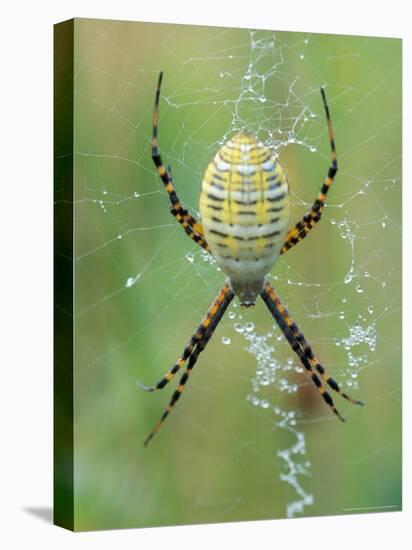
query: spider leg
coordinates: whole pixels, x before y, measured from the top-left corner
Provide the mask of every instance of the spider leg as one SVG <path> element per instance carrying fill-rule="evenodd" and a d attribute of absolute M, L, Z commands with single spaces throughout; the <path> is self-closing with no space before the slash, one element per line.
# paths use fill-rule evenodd
<path fill-rule="evenodd" d="M 363 402 L 352 398 L 342 391 L 337 382 L 330 376 L 325 368 L 320 364 L 306 340 L 303 334 L 291 318 L 286 308 L 270 283 L 266 283 L 261 295 L 266 304 L 292 348 L 298 355 L 306 371 L 318 389 L 325 401 L 340 420 L 344 421 L 344 419 L 336 408 L 332 398 L 323 385 L 322 381 L 329 385 L 331 389 L 338 393 L 344 398 L 349 401 L 356 404 L 363 405 Z"/>
<path fill-rule="evenodd" d="M 192 353 L 196 344 L 203 338 L 204 332 L 203 325 L 200 325 L 196 332 L 194 334 L 185 348 L 182 354 L 176 362 L 168 372 L 160 379 L 158 383 L 153 386 L 147 386 L 138 381 L 139 387 L 145 391 L 151 392 L 156 391 L 162 389 L 173 379 L 175 375 L 186 362 Z"/>
<path fill-rule="evenodd" d="M 182 226 L 188 236 L 206 250 L 210 251 L 207 241 L 204 237 L 203 228 L 191 214 L 187 210 L 183 208 L 180 202 L 176 203 L 172 203 L 170 211 L 175 218 Z M 173 186 L 173 179 L 170 165 L 168 165 L 167 173 L 168 173 L 169 181 Z"/>
<path fill-rule="evenodd" d="M 226 283 L 221 290 L 199 326 L 190 339 L 182 354 L 169 371 L 160 379 L 158 383 L 153 386 L 147 386 L 138 381 L 139 387 L 145 391 L 151 392 L 162 389 L 173 379 L 175 375 L 187 361 L 191 355 L 195 347 L 205 336 L 205 334 L 213 319 L 216 314 L 218 308 L 223 297 L 222 293 L 227 291 L 225 289 L 230 287 Z"/>
<path fill-rule="evenodd" d="M 286 235 L 280 254 L 284 253 L 303 240 L 321 218 L 325 205 L 327 193 L 332 184 L 338 169 L 333 127 L 327 102 L 324 89 L 320 88 L 327 121 L 331 151 L 331 163 L 329 167 L 328 174 L 324 180 L 323 184 L 310 210 L 290 229 Z"/>
<path fill-rule="evenodd" d="M 171 203 L 171 213 L 183 227 L 188 236 L 209 252 L 209 248 L 203 234 L 203 228 L 189 212 L 182 205 L 177 195 L 173 182 L 170 165 L 167 170 L 162 161 L 157 139 L 159 112 L 159 105 L 161 85 L 163 72 L 160 72 L 156 93 L 153 117 L 153 126 L 151 144 L 151 155 L 154 163 L 157 169 L 158 173 L 164 184 Z"/>
<path fill-rule="evenodd" d="M 152 430 L 144 442 L 144 446 L 147 446 L 159 429 L 171 411 L 183 392 L 188 379 L 200 353 L 204 350 L 213 333 L 234 296 L 229 284 L 225 283 L 191 340 L 196 337 L 196 342 L 193 344 L 185 371 L 181 377 L 177 388 L 174 392 L 168 405 L 161 417 Z M 168 375 L 172 378 L 180 367 L 176 368 L 175 372 L 171 373 L 179 362 L 176 364 L 159 383 L 166 379 L 161 388 L 169 382 Z M 199 339 L 195 336 L 199 334 Z M 189 349 L 190 345 L 184 349 Z"/>

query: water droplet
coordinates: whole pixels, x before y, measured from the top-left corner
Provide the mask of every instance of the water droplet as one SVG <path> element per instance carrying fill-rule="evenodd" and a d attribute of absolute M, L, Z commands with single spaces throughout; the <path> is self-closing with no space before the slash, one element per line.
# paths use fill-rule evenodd
<path fill-rule="evenodd" d="M 260 382 L 261 385 L 264 386 L 268 386 L 270 382 L 269 378 L 266 376 L 262 376 Z"/>
<path fill-rule="evenodd" d="M 386 228 L 386 222 L 382 222 L 381 226 L 382 224 L 382 228 Z"/>
<path fill-rule="evenodd" d="M 119 240 L 123 238 L 123 235 L 119 234 L 117 237 L 118 240 L 119 238 Z"/>
<path fill-rule="evenodd" d="M 234 327 L 237 332 L 241 334 L 244 332 L 244 328 L 242 324 L 240 323 L 235 323 Z"/>
<path fill-rule="evenodd" d="M 255 326 L 253 322 L 247 322 L 244 327 L 247 332 L 252 332 Z"/>
<path fill-rule="evenodd" d="M 192 253 L 187 253 L 185 256 L 187 260 L 191 263 L 193 263 L 194 259 L 194 257 Z"/>
<path fill-rule="evenodd" d="M 310 151 L 312 152 L 316 152 L 317 150 L 318 149 L 314 146 L 310 146 Z"/>
<path fill-rule="evenodd" d="M 302 61 L 304 58 L 304 54 L 300 54 L 299 57 Z"/>
<path fill-rule="evenodd" d="M 353 278 L 351 274 L 348 273 L 345 277 L 344 279 L 344 283 L 347 284 L 351 282 Z"/>
<path fill-rule="evenodd" d="M 252 405 L 257 406 L 259 405 L 260 401 L 258 397 L 254 395 L 251 400 L 252 404 Z"/>
<path fill-rule="evenodd" d="M 235 318 L 236 314 L 232 311 L 231 310 L 228 314 L 228 318 L 232 320 Z"/>
<path fill-rule="evenodd" d="M 261 97 L 260 95 L 259 100 L 261 103 L 265 103 L 267 101 L 266 97 L 262 96 Z"/>
<path fill-rule="evenodd" d="M 270 404 L 268 400 L 266 399 L 262 399 L 261 402 L 261 406 L 264 410 L 265 409 L 269 408 Z"/>
<path fill-rule="evenodd" d="M 125 285 L 125 287 L 129 288 L 133 286 L 140 278 L 140 273 L 133 277 L 129 277 L 126 282 Z"/>
<path fill-rule="evenodd" d="M 231 343 L 231 339 L 228 337 L 223 336 L 221 340 L 223 344 L 228 345 Z"/>
<path fill-rule="evenodd" d="M 345 314 L 342 310 L 339 315 L 340 320 L 341 319 L 344 319 L 345 318 Z"/>
<path fill-rule="evenodd" d="M 373 306 L 371 304 L 370 306 L 369 304 L 368 309 L 369 314 L 373 314 L 374 310 Z"/>
<path fill-rule="evenodd" d="M 140 196 L 140 194 L 136 192 L 134 192 L 133 195 L 135 198 L 139 198 Z"/>
<path fill-rule="evenodd" d="M 361 293 L 363 293 L 363 290 L 361 286 L 359 285 L 357 285 L 356 288 L 356 292 L 360 294 Z"/>

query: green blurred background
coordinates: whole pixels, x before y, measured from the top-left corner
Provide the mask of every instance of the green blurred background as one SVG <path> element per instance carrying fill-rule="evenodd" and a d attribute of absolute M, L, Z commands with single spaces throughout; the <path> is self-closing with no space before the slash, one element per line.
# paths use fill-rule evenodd
<path fill-rule="evenodd" d="M 401 40 L 78 19 L 75 23 L 74 69 L 75 111 L 75 458 L 75 528 L 81 530 L 278 518 L 297 515 L 321 515 L 401 509 Z M 243 313 L 234 303 L 197 365 L 181 400 L 148 449 L 141 444 L 167 404 L 173 387 L 151 395 L 138 390 L 136 380 L 154 384 L 177 358 L 225 279 L 169 216 L 167 197 L 150 160 L 151 119 L 157 75 L 165 70 L 159 129 L 160 144 L 165 162 L 172 164 L 176 187 L 184 203 L 197 213 L 202 173 L 223 140 L 245 125 L 274 147 L 290 177 L 293 222 L 314 199 L 329 165 L 329 146 L 319 90 L 325 84 L 335 129 L 340 168 L 323 221 L 304 242 L 280 259 L 272 272 L 274 285 L 323 364 L 348 391 L 367 402 L 364 409 L 335 399 L 348 422 L 340 424 L 299 370 L 299 364 L 262 303 Z M 275 377 L 269 385 L 261 382 L 262 371 Z M 245 322 L 254 322 L 254 330 L 245 330 Z"/>

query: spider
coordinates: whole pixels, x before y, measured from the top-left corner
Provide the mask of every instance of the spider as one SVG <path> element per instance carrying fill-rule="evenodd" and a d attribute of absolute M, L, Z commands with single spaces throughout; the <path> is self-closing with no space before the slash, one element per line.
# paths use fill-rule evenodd
<path fill-rule="evenodd" d="M 227 275 L 227 279 L 199 326 L 190 339 L 177 361 L 158 383 L 151 387 L 140 385 L 144 390 L 151 392 L 164 388 L 185 365 L 185 369 L 165 411 L 144 442 L 145 447 L 150 442 L 172 410 L 182 393 L 199 356 L 206 346 L 232 300 L 237 295 L 241 306 L 250 307 L 255 305 L 257 297 L 261 297 L 312 381 L 327 404 L 341 421 L 345 420 L 335 406 L 326 385 L 352 403 L 363 405 L 363 401 L 355 400 L 345 393 L 318 360 L 267 277 L 276 259 L 304 239 L 321 218 L 327 195 L 337 172 L 337 158 L 334 139 L 334 133 L 324 89 L 320 89 L 325 112 L 331 150 L 331 161 L 326 178 L 310 210 L 291 228 L 287 229 L 289 218 L 289 191 L 286 175 L 281 165 L 267 147 L 248 131 L 242 130 L 224 144 L 207 167 L 203 179 L 200 200 L 200 212 L 202 223 L 198 222 L 181 203 L 175 189 L 170 166 L 164 166 L 158 145 L 158 131 L 159 103 L 163 72 L 160 72 L 155 97 L 151 146 L 151 156 L 171 201 L 171 213 L 182 226 L 188 236 L 205 250 L 212 254 L 217 264 Z"/>

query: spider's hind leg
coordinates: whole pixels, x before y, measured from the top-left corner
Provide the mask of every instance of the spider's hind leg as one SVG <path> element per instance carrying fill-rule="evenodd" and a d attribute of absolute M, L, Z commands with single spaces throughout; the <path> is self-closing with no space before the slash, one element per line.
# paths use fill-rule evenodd
<path fill-rule="evenodd" d="M 210 251 L 209 246 L 205 238 L 202 225 L 183 207 L 178 198 L 176 192 L 174 192 L 174 196 L 178 199 L 174 202 L 171 197 L 172 205 L 170 211 L 175 218 L 182 226 L 188 236 L 207 251 Z M 170 164 L 167 171 L 170 183 L 173 185 L 173 178 Z"/>
<path fill-rule="evenodd" d="M 203 229 L 201 225 L 183 206 L 176 192 L 173 182 L 170 164 L 167 169 L 162 160 L 158 144 L 158 136 L 159 106 L 160 94 L 163 72 L 160 72 L 156 93 L 153 117 L 153 123 L 151 143 L 151 153 L 152 159 L 157 169 L 159 175 L 163 182 L 171 203 L 171 213 L 182 226 L 189 237 L 196 242 L 203 248 L 209 252 L 209 248 L 207 242 L 203 234 Z"/>
<path fill-rule="evenodd" d="M 328 173 L 318 194 L 310 210 L 290 229 L 286 235 L 280 254 L 283 254 L 304 239 L 307 235 L 320 220 L 325 206 L 327 195 L 338 169 L 333 127 L 328 106 L 326 99 L 325 93 L 323 88 L 321 88 L 321 93 L 324 106 L 328 129 L 331 152 L 331 163 L 328 170 Z"/>

